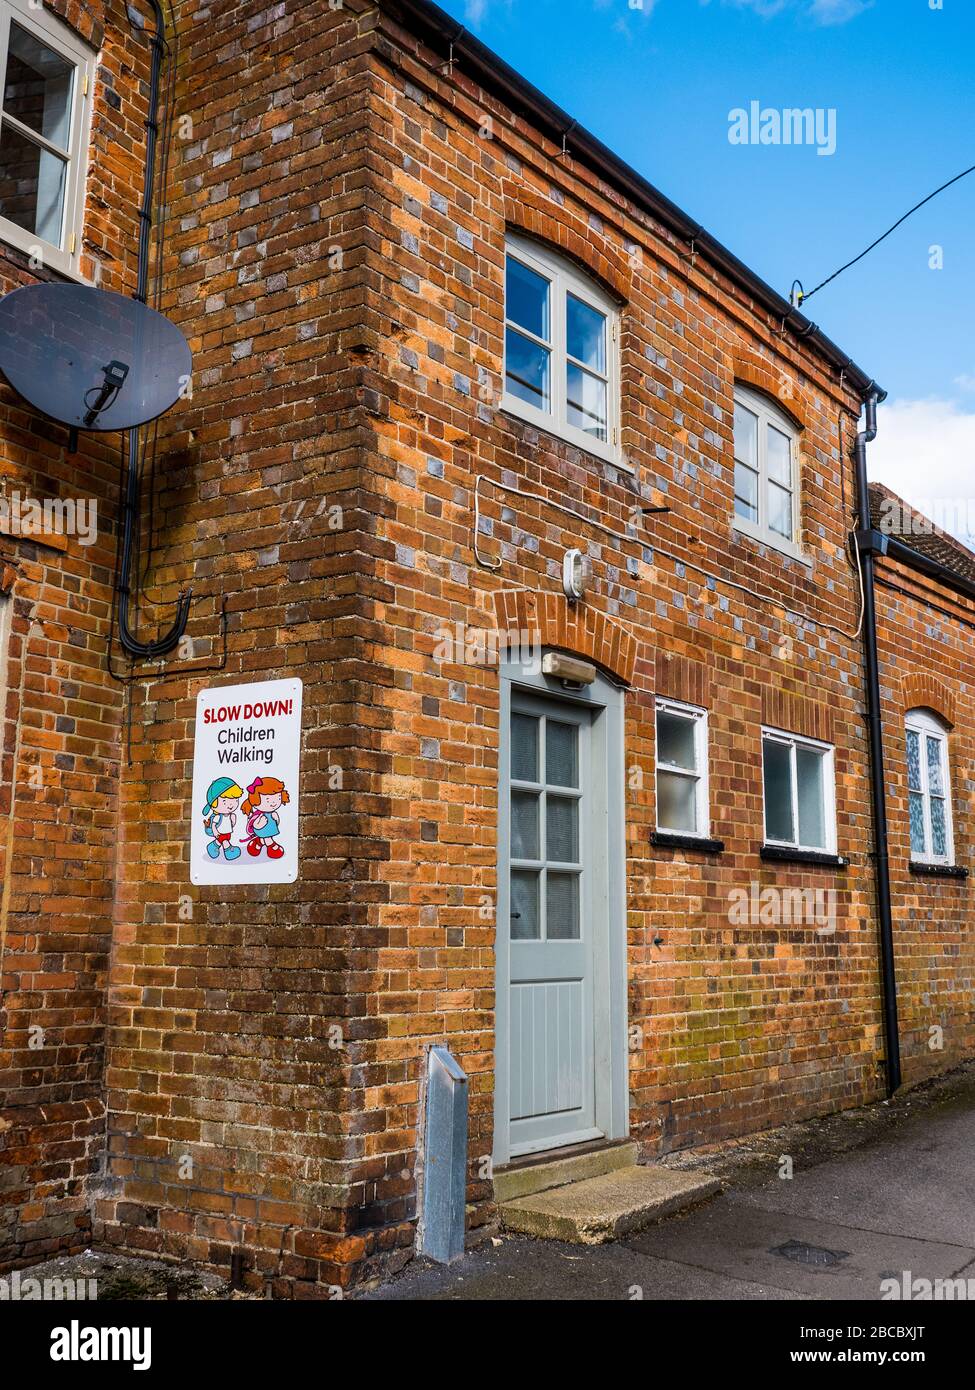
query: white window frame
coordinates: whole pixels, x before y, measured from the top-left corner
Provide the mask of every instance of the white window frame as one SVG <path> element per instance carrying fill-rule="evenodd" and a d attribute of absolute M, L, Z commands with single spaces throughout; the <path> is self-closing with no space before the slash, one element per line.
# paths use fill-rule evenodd
<path fill-rule="evenodd" d="M 705 840 L 711 837 L 709 786 L 709 751 L 708 714 L 706 709 L 661 697 L 655 699 L 655 774 L 656 830 L 662 834 Z M 695 818 L 698 828 L 694 831 L 681 830 L 660 824 L 659 775 L 661 771 L 696 780 Z M 693 774 L 684 769 L 662 761 L 660 757 L 658 729 L 658 716 L 662 712 L 693 721 L 696 770 Z"/>
<path fill-rule="evenodd" d="M 764 844 L 769 847 L 788 849 L 804 853 L 825 854 L 835 856 L 837 852 L 837 837 L 835 791 L 835 749 L 833 745 L 778 729 L 762 726 L 762 758 L 763 828 Z M 793 825 L 796 838 L 793 842 L 774 839 L 768 835 L 764 757 L 766 740 L 786 745 L 790 750 L 790 769 Z M 799 821 L 797 758 L 796 753 L 798 748 L 808 748 L 823 754 L 823 798 L 826 845 L 804 845 L 799 840 Z"/>
<path fill-rule="evenodd" d="M 550 282 L 550 341 L 534 340 L 550 350 L 550 411 L 545 411 L 507 392 L 506 340 L 508 325 L 506 289 L 502 341 L 502 409 L 590 453 L 623 467 L 620 443 L 620 307 L 591 280 L 560 256 L 550 252 L 532 240 L 509 233 L 505 242 L 505 281 L 508 257 L 512 258 Z M 607 390 L 607 438 L 604 442 L 571 424 L 568 419 L 567 374 L 566 299 L 570 293 L 606 318 Z M 529 340 L 533 340 L 532 333 L 512 320 L 510 326 Z"/>
<path fill-rule="evenodd" d="M 739 516 L 734 507 L 734 474 L 737 468 L 737 437 L 733 443 L 733 486 L 732 525 L 733 529 L 806 564 L 812 563 L 801 546 L 801 476 L 799 436 L 795 423 L 763 394 L 737 383 L 734 392 L 735 406 L 740 405 L 758 418 L 757 440 L 758 488 L 758 522 Z M 791 463 L 792 535 L 788 538 L 771 529 L 768 523 L 768 491 L 767 432 L 770 425 L 789 438 Z"/>
<path fill-rule="evenodd" d="M 30 6 L 29 0 L 3 0 L 0 10 L 0 102 L 5 85 L 10 26 L 14 22 L 74 66 L 75 76 L 72 91 L 68 149 L 64 151 L 10 115 L 2 114 L 0 120 L 43 149 L 49 149 L 59 157 L 68 154 L 60 245 L 56 245 L 0 215 L 0 239 L 36 259 L 44 266 L 79 280 L 84 207 L 95 55 L 69 27 L 48 9 Z"/>
<path fill-rule="evenodd" d="M 925 850 L 916 853 L 910 841 L 910 815 L 908 802 L 908 831 L 910 862 L 954 866 L 954 845 L 948 727 L 932 712 L 922 707 L 908 711 L 905 717 L 905 767 L 907 767 L 907 731 L 912 731 L 920 736 L 920 766 Z M 941 744 L 942 772 L 945 790 L 943 798 L 945 806 L 946 854 L 937 856 L 933 851 L 933 837 L 931 821 L 931 797 L 926 742 L 929 737 L 937 740 Z M 911 793 L 908 774 L 908 799 Z"/>

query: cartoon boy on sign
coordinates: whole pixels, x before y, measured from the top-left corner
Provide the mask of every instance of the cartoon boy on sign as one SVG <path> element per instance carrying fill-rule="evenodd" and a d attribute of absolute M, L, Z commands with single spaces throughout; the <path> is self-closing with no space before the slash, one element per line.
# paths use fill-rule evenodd
<path fill-rule="evenodd" d="M 237 819 L 237 812 L 243 791 L 231 778 L 224 776 L 214 780 L 208 788 L 206 805 L 203 809 L 203 821 L 208 840 L 206 848 L 208 856 L 213 860 L 218 860 L 222 852 L 226 860 L 232 861 L 240 857 L 241 851 L 239 847 L 232 844 L 232 838 Z"/>

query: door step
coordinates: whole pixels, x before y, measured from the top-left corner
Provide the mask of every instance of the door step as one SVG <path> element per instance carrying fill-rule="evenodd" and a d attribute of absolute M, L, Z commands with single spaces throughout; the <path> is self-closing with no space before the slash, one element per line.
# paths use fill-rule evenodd
<path fill-rule="evenodd" d="M 600 1141 L 597 1145 L 563 1151 L 554 1157 L 520 1160 L 514 1165 L 494 1171 L 494 1190 L 496 1199 L 500 1204 L 635 1165 L 639 1151 L 635 1142 L 626 1140 L 613 1143 Z"/>
<path fill-rule="evenodd" d="M 614 1241 L 660 1219 L 688 1209 L 716 1195 L 722 1188 L 717 1178 L 653 1166 L 639 1166 L 631 1162 L 627 1166 L 506 1200 L 500 1198 L 502 1223 L 507 1229 L 539 1237 L 589 1245 Z"/>

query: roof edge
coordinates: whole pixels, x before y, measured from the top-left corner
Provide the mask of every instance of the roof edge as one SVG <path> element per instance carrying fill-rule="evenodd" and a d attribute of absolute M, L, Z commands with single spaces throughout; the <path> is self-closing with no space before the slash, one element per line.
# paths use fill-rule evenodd
<path fill-rule="evenodd" d="M 783 328 L 816 348 L 825 359 L 847 376 L 861 400 L 875 391 L 880 402 L 888 395 L 861 367 L 812 322 L 747 266 L 740 259 L 608 147 L 431 0 L 380 0 L 380 6 L 401 19 L 411 30 L 440 39 L 468 61 L 485 87 L 501 92 L 514 111 L 525 110 L 544 131 L 545 127 L 560 141 L 571 134 L 572 152 L 585 158 L 671 230 L 696 244 L 718 268 L 770 311 L 783 318 Z"/>

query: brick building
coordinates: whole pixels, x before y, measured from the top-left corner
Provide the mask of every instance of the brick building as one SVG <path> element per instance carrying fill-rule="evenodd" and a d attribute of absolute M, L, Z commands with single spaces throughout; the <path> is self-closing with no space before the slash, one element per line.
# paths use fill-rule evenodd
<path fill-rule="evenodd" d="M 140 630 L 165 630 L 181 592 L 194 592 L 185 638 L 165 660 L 124 661 L 113 638 L 118 451 L 87 436 L 69 457 L 63 431 L 3 389 L 0 440 L 8 493 L 98 499 L 98 538 L 5 535 L 4 845 L 0 1259 L 16 1265 L 90 1241 L 225 1266 L 240 1247 L 247 1280 L 296 1297 L 396 1266 L 414 1249 L 423 1073 L 430 1044 L 447 1044 L 470 1078 L 468 1212 L 472 1229 L 494 1219 L 493 1171 L 547 1151 L 635 1138 L 644 1158 L 881 1098 L 894 1076 L 877 894 L 861 594 L 866 558 L 874 565 L 891 852 L 892 941 L 904 1076 L 914 1082 L 972 1053 L 972 951 L 965 932 L 970 697 L 964 659 L 974 593 L 969 554 L 943 536 L 919 538 L 858 518 L 854 442 L 871 378 L 713 238 L 439 11 L 421 0 L 287 0 L 282 4 L 172 5 L 167 73 L 175 80 L 162 256 L 154 264 L 163 304 L 194 349 L 193 393 L 162 419 L 156 476 L 146 478 Z M 72 161 L 59 237 L 41 217 L 28 148 L 0 176 L 2 288 L 58 275 L 133 290 L 152 31 L 117 2 L 1 3 L 76 70 Z M 193 886 L 189 856 L 196 697 L 203 688 L 280 678 L 303 681 L 299 874 L 293 883 Z"/>

